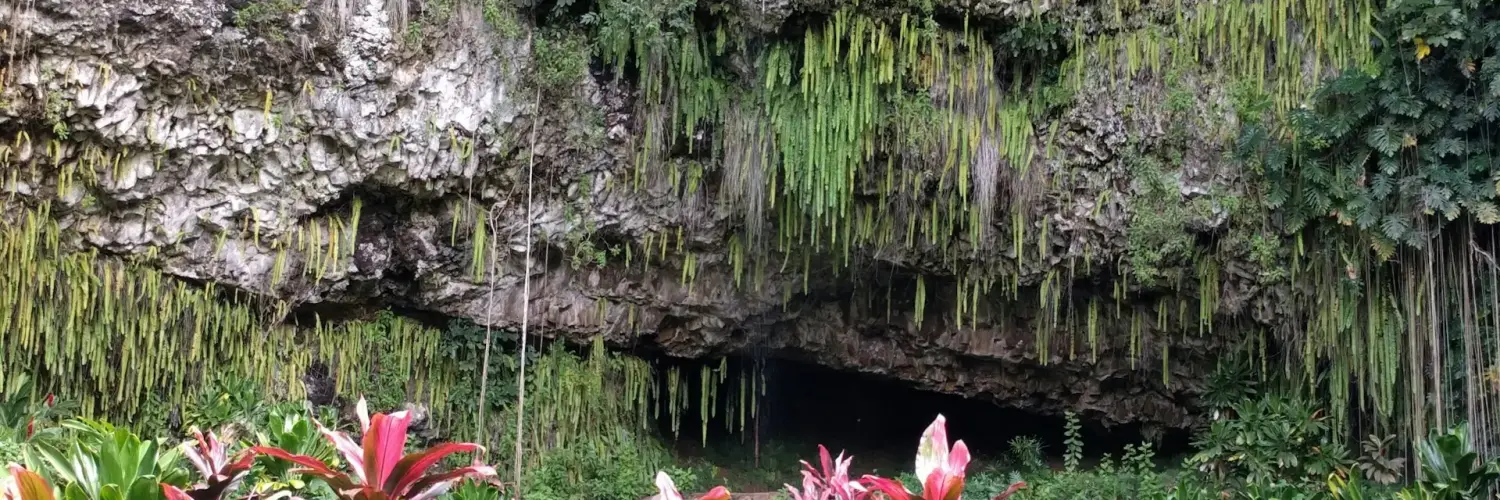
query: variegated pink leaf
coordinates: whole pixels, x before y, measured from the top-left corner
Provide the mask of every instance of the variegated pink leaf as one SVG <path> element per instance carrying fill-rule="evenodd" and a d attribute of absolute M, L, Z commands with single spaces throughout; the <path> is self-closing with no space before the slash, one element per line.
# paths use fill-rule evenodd
<path fill-rule="evenodd" d="M 404 455 L 404 448 L 411 416 L 408 411 L 399 411 L 391 414 L 376 414 L 371 420 L 370 425 L 362 439 L 365 484 L 380 488 L 385 485 L 391 472 Z"/>

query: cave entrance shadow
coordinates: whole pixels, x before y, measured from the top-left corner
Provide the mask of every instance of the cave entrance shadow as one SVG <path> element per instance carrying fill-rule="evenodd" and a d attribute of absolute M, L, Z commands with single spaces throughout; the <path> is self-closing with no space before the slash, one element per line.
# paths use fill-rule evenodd
<path fill-rule="evenodd" d="M 892 477 L 912 470 L 920 435 L 939 413 L 945 416 L 950 442 L 963 439 L 974 456 L 973 471 L 1002 466 L 1007 458 L 1011 440 L 1023 436 L 1035 437 L 1043 446 L 1043 458 L 1049 466 L 1060 469 L 1064 450 L 1064 417 L 1005 407 L 992 401 L 917 389 L 903 382 L 873 375 L 836 370 L 805 362 L 783 359 L 762 359 L 766 392 L 755 401 L 759 418 L 748 422 L 742 432 L 736 425 L 725 426 L 722 415 L 710 418 L 705 445 L 699 400 L 691 397 L 689 408 L 681 410 L 680 430 L 674 440 L 666 418 L 661 419 L 662 431 L 682 454 L 702 456 L 720 466 L 732 460 L 742 466 L 758 453 L 760 466 L 785 469 L 782 474 L 794 478 L 798 472 L 797 458 L 817 463 L 817 445 L 823 444 L 835 455 L 842 450 L 855 456 L 853 467 L 856 474 L 875 472 Z M 1140 426 L 1130 425 L 1107 428 L 1085 419 L 1082 431 L 1086 464 L 1096 462 L 1105 452 L 1118 459 L 1127 445 L 1143 442 Z M 1171 432 L 1155 447 L 1160 458 L 1187 446 L 1185 433 Z M 704 364 L 685 360 L 678 367 L 695 382 Z M 749 358 L 732 358 L 726 363 L 731 374 L 757 361 Z M 718 361 L 706 364 L 717 368 Z"/>

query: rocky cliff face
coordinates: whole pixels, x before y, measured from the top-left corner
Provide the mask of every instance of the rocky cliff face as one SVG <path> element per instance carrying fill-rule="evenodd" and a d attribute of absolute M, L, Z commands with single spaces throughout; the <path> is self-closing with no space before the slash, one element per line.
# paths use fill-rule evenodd
<path fill-rule="evenodd" d="M 206 0 L 38 0 L 0 4 L 7 60 L 0 131 L 8 139 L 5 204 L 12 209 L 51 200 L 69 246 L 142 258 L 172 276 L 251 291 L 332 315 L 394 305 L 513 328 L 523 320 L 527 241 L 531 241 L 530 327 L 546 336 L 582 341 L 601 334 L 614 346 L 687 357 L 716 356 L 756 348 L 833 367 L 878 374 L 926 388 L 1054 414 L 1070 407 L 1097 421 L 1183 427 L 1193 423 L 1196 394 L 1229 341 L 1270 321 L 1275 297 L 1256 284 L 1256 269 L 1225 257 L 1209 268 L 1184 261 L 1158 263 L 1181 285 L 1133 280 L 1131 230 L 1140 213 L 1209 201 L 1177 227 L 1189 250 L 1212 248 L 1229 222 L 1212 195 L 1237 190 L 1238 172 L 1218 152 L 1234 121 L 1225 90 L 1192 74 L 1128 79 L 1111 85 L 1108 70 L 1092 68 L 1081 90 L 1029 139 L 1042 154 L 1032 164 L 1023 220 L 1030 225 L 1021 260 L 1005 236 L 966 249 L 965 263 L 1009 262 L 1009 274 L 985 292 L 959 292 L 971 283 L 934 257 L 934 246 L 866 245 L 839 257 L 796 258 L 772 248 L 739 249 L 740 211 L 725 200 L 729 178 L 710 165 L 690 190 L 660 172 L 636 179 L 633 145 L 642 133 L 635 85 L 596 67 L 561 97 L 525 84 L 537 69 L 524 21 L 500 30 L 479 6 L 458 2 L 440 19 L 413 5 L 404 13 L 379 0 L 328 0 L 269 13 L 250 10 L 277 3 Z M 1038 12 L 1068 21 L 1099 15 L 1091 9 L 1038 2 L 991 1 L 938 6 L 1002 26 Z M 824 5 L 741 1 L 748 29 L 771 33 Z M 1139 158 L 1165 157 L 1166 196 L 1144 205 Z M 350 259 L 327 261 L 324 247 L 306 243 L 340 231 L 358 232 Z M 69 165 L 86 165 L 94 181 L 67 183 Z M 747 253 L 766 265 L 748 272 Z M 1160 105 L 1169 94 L 1180 101 L 1175 109 Z M 992 232 L 1010 235 L 1007 219 Z"/>

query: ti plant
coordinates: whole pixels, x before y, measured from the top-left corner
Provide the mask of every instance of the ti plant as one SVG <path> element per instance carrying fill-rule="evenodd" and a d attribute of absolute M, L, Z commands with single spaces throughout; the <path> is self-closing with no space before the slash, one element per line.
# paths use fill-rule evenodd
<path fill-rule="evenodd" d="M 172 485 L 163 483 L 161 487 L 167 500 L 219 500 L 248 474 L 255 458 L 253 453 L 243 451 L 233 461 L 229 460 L 224 444 L 211 432 L 206 435 L 194 428 L 194 442 L 184 443 L 182 447 L 183 453 L 201 474 L 201 481 L 186 491 Z"/>
<path fill-rule="evenodd" d="M 357 443 L 346 434 L 319 426 L 321 432 L 344 457 L 353 474 L 334 470 L 323 461 L 307 455 L 299 455 L 276 447 L 258 446 L 251 449 L 255 453 L 267 455 L 302 466 L 294 471 L 324 480 L 341 500 L 424 500 L 434 498 L 444 493 L 455 483 L 466 478 L 491 478 L 497 473 L 491 466 L 477 464 L 442 473 L 428 474 L 428 470 L 450 454 L 483 450 L 479 445 L 471 443 L 444 443 L 422 452 L 404 454 L 408 427 L 412 417 L 405 411 L 369 416 L 364 398 L 358 403 L 357 410 L 363 432 L 362 443 Z"/>
<path fill-rule="evenodd" d="M 785 485 L 793 500 L 863 500 L 871 498 L 871 493 L 860 483 L 849 479 L 848 472 L 852 457 L 845 457 L 842 452 L 835 458 L 830 458 L 830 454 L 826 447 L 819 445 L 821 470 L 815 469 L 806 461 L 801 462 L 804 467 L 802 472 L 803 482 L 801 491 L 790 485 Z"/>
<path fill-rule="evenodd" d="M 1418 484 L 1428 500 L 1476 500 L 1487 498 L 1487 493 L 1500 482 L 1500 460 L 1486 464 L 1481 462 L 1478 453 L 1470 446 L 1466 425 L 1461 424 L 1445 433 L 1428 439 L 1418 444 L 1418 454 L 1422 463 L 1422 477 Z"/>
<path fill-rule="evenodd" d="M 658 495 L 651 497 L 651 500 L 683 500 L 683 496 L 677 489 L 674 482 L 666 472 L 660 471 L 656 475 L 655 483 L 659 491 Z M 730 493 L 724 486 L 718 486 L 698 498 L 698 500 L 730 500 Z"/>
<path fill-rule="evenodd" d="M 53 488 L 38 474 L 13 463 L 9 467 L 9 476 L 0 481 L 0 500 L 54 500 Z"/>
<path fill-rule="evenodd" d="M 965 471 L 970 459 L 967 447 L 961 439 L 950 450 L 946 430 L 945 417 L 940 414 L 926 430 L 920 439 L 916 465 L 916 473 L 918 480 L 922 481 L 922 494 L 914 494 L 898 481 L 892 479 L 869 475 L 864 476 L 862 481 L 865 486 L 884 494 L 891 500 L 960 500 L 965 484 Z M 992 500 L 1005 500 L 1020 489 L 1026 487 L 1026 483 L 1018 481 Z"/>
<path fill-rule="evenodd" d="M 1390 457 L 1388 451 L 1396 438 L 1395 434 L 1382 437 L 1372 435 L 1361 443 L 1363 454 L 1358 463 L 1358 468 L 1370 481 L 1384 485 L 1395 484 L 1400 478 L 1406 462 L 1406 458 Z"/>

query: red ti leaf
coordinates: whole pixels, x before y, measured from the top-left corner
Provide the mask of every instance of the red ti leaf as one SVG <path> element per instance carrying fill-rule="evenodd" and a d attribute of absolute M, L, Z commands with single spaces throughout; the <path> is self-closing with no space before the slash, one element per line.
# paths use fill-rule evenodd
<path fill-rule="evenodd" d="M 699 498 L 699 500 L 730 500 L 731 496 L 729 490 L 723 486 L 719 486 L 714 488 Z"/>
<path fill-rule="evenodd" d="M 1028 485 L 1023 481 L 1019 481 L 1012 484 L 1003 492 L 995 496 L 990 500 L 1005 500 L 1021 489 L 1026 487 Z"/>
<path fill-rule="evenodd" d="M 892 479 L 869 475 L 865 475 L 862 481 L 868 488 L 884 494 L 892 500 L 911 500 L 912 496 L 900 482 Z"/>
<path fill-rule="evenodd" d="M 261 446 L 250 448 L 251 453 L 268 455 L 279 459 L 288 461 L 301 466 L 296 472 L 308 474 L 325 480 L 335 490 L 357 489 L 357 484 L 347 474 L 330 469 L 327 465 L 315 458 L 303 455 L 295 455 L 278 448 Z"/>
<path fill-rule="evenodd" d="M 396 463 L 382 488 L 388 495 L 404 495 L 411 486 L 421 479 L 427 470 L 447 456 L 452 454 L 482 450 L 481 446 L 471 443 L 444 443 L 429 449 L 425 451 L 408 455 Z"/>
<path fill-rule="evenodd" d="M 390 414 L 378 414 L 374 415 L 363 437 L 363 452 L 365 472 L 364 477 L 364 484 L 379 487 L 385 484 L 389 475 L 404 454 L 408 426 L 411 420 L 410 414 L 404 410 Z"/>
<path fill-rule="evenodd" d="M 172 485 L 164 483 L 159 484 L 163 490 L 163 494 L 166 500 L 195 500 L 185 492 L 178 488 Z"/>

